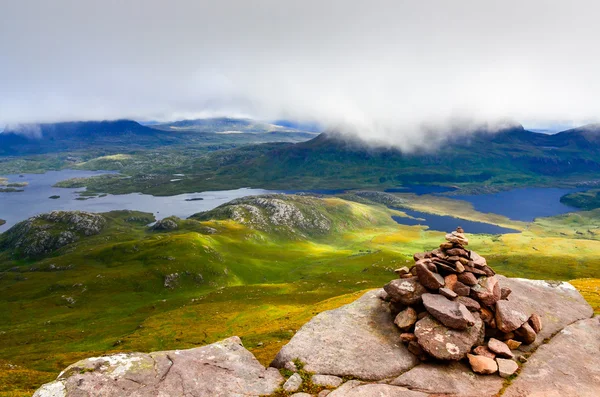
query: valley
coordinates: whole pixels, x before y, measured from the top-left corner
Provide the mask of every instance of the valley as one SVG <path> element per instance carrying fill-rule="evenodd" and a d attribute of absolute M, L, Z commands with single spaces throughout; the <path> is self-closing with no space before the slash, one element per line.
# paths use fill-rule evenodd
<path fill-rule="evenodd" d="M 29 395 L 39 384 L 51 380 L 64 366 L 84 357 L 118 351 L 151 351 L 204 345 L 236 333 L 265 366 L 299 327 L 317 313 L 353 301 L 364 290 L 377 287 L 388 280 L 394 269 L 412 260 L 412 253 L 434 246 L 444 234 L 421 227 L 397 225 L 390 217 L 404 215 L 378 202 L 399 203 L 420 211 L 457 214 L 466 219 L 497 223 L 521 231 L 502 235 L 470 235 L 470 247 L 485 255 L 496 271 L 512 276 L 573 281 L 596 310 L 600 311 L 599 280 L 595 279 L 599 265 L 596 253 L 600 247 L 600 214 L 594 211 L 538 219 L 532 223 L 517 222 L 498 215 L 478 213 L 467 202 L 429 195 L 363 194 L 357 192 L 335 197 L 296 196 L 267 196 L 263 199 L 242 198 L 186 220 L 170 218 L 173 222 L 160 222 L 154 227 L 145 226 L 154 219 L 153 214 L 128 211 L 118 211 L 101 214 L 107 223 L 98 234 L 80 237 L 75 241 L 38 256 L 29 257 L 12 249 L 6 232 L 0 239 L 0 316 L 9 320 L 0 325 L 0 382 L 4 395 Z M 49 229 L 60 233 L 63 224 Z"/>
<path fill-rule="evenodd" d="M 112 132 L 87 148 L 77 134 L 54 140 L 44 153 L 36 152 L 36 144 L 10 146 L 27 150 L 0 158 L 1 183 L 20 183 L 19 192 L 0 192 L 0 251 L 0 319 L 0 375 L 0 396 L 27 396 L 71 363 L 86 357 L 116 352 L 182 349 L 205 345 L 236 334 L 263 365 L 268 365 L 278 350 L 315 314 L 353 301 L 365 291 L 386 284 L 395 269 L 411 262 L 413 253 L 435 248 L 445 232 L 461 224 L 469 235 L 470 247 L 483 255 L 497 272 L 513 277 L 571 281 L 600 314 L 600 259 L 600 212 L 593 200 L 597 183 L 596 147 L 568 138 L 551 144 L 564 149 L 545 150 L 547 139 L 520 129 L 457 143 L 437 151 L 405 155 L 394 150 L 365 147 L 326 133 L 316 137 L 296 132 L 268 131 L 264 124 L 220 120 L 216 122 L 172 124 L 150 129 L 127 124 L 127 134 L 114 125 L 103 125 Z M 194 134 L 188 144 L 177 140 L 179 134 Z M 133 134 L 144 144 L 129 144 Z"/>

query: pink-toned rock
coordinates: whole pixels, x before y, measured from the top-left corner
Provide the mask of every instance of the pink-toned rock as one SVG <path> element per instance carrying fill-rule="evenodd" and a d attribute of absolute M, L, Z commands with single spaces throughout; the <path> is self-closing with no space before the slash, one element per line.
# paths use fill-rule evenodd
<path fill-rule="evenodd" d="M 527 321 L 529 317 L 526 311 L 518 301 L 499 300 L 496 304 L 496 313 L 495 315 L 497 328 L 501 331 L 507 333 L 515 330 L 522 326 Z"/>
<path fill-rule="evenodd" d="M 457 275 L 455 274 L 450 274 L 444 277 L 444 282 L 445 288 L 447 288 L 454 291 L 454 287 L 457 281 Z"/>
<path fill-rule="evenodd" d="M 481 374 L 495 374 L 498 370 L 498 366 L 495 360 L 488 357 L 482 356 L 477 355 L 467 354 L 468 359 L 471 366 L 474 372 Z"/>
<path fill-rule="evenodd" d="M 427 293 L 422 295 L 423 304 L 430 314 L 444 325 L 452 329 L 463 330 L 470 326 L 474 325 L 475 319 L 471 312 L 463 305 L 455 301 L 450 300 L 443 296 L 438 294 L 431 294 Z"/>
<path fill-rule="evenodd" d="M 529 319 L 528 321 L 530 325 L 536 334 L 540 332 L 542 329 L 542 320 L 540 316 L 536 313 L 533 313 Z"/>
<path fill-rule="evenodd" d="M 497 358 L 496 357 L 496 355 L 485 346 L 478 346 L 472 351 L 477 355 L 483 356 L 493 359 Z"/>
<path fill-rule="evenodd" d="M 460 296 L 456 298 L 456 301 L 463 304 L 470 311 L 474 312 L 478 311 L 481 307 L 479 303 L 473 299 L 465 296 Z"/>
<path fill-rule="evenodd" d="M 459 281 L 457 281 L 454 286 L 453 291 L 458 294 L 456 295 L 463 296 L 469 296 L 471 290 L 470 287 Z"/>
<path fill-rule="evenodd" d="M 464 272 L 458 275 L 458 281 L 459 281 L 466 285 L 472 286 L 477 284 L 478 282 L 477 278 L 475 277 L 473 273 L 469 272 Z"/>
<path fill-rule="evenodd" d="M 474 325 L 469 327 L 465 330 L 456 330 L 448 328 L 431 316 L 428 316 L 418 321 L 415 325 L 415 334 L 417 337 L 419 345 L 431 356 L 441 360 L 460 360 L 469 352 L 474 345 L 483 339 L 484 328 L 481 320 L 476 318 Z"/>
<path fill-rule="evenodd" d="M 442 288 L 439 289 L 439 293 L 447 298 L 452 300 L 457 298 L 458 296 L 455 292 L 450 289 L 442 287 Z"/>
<path fill-rule="evenodd" d="M 415 265 L 417 270 L 417 274 L 419 282 L 425 287 L 431 290 L 435 290 L 436 291 L 440 288 L 444 286 L 444 279 L 441 275 L 430 270 L 426 265 L 422 264 Z"/>
<path fill-rule="evenodd" d="M 479 268 L 483 268 L 483 267 L 487 266 L 487 264 L 486 259 L 474 251 L 470 251 L 470 258 L 474 265 Z"/>
<path fill-rule="evenodd" d="M 503 342 L 497 339 L 493 338 L 491 338 L 488 342 L 488 346 L 489 350 L 493 352 L 497 355 L 501 357 L 509 358 L 513 358 L 514 356 L 509 347 Z"/>
<path fill-rule="evenodd" d="M 515 329 L 515 334 L 525 345 L 529 345 L 533 343 L 536 339 L 537 335 L 533 329 L 529 324 L 530 323 L 524 323 L 521 327 L 516 330 Z"/>
<path fill-rule="evenodd" d="M 494 305 L 500 299 L 501 295 L 500 287 L 498 283 L 498 279 L 494 276 L 490 277 L 482 277 L 478 280 L 478 284 L 471 287 L 471 292 L 470 296 L 475 299 L 484 304 L 490 306 Z"/>

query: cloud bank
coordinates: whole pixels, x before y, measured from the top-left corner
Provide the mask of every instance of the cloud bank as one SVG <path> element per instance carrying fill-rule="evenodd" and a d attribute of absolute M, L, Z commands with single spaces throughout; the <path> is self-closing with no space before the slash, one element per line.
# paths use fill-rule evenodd
<path fill-rule="evenodd" d="M 561 1 L 543 0 L 490 2 L 470 0 L 444 1 L 385 1 L 325 0 L 283 1 L 265 0 L 175 1 L 143 0 L 38 0 L 0 1 L 0 124 L 27 123 L 73 120 L 131 118 L 142 120 L 168 120 L 218 115 L 245 116 L 268 119 L 316 120 L 324 125 L 408 148 L 460 131 L 469 131 L 485 123 L 494 126 L 513 121 L 535 126 L 582 124 L 600 119 L 600 50 L 596 40 L 600 37 L 600 3 L 593 1 Z"/>

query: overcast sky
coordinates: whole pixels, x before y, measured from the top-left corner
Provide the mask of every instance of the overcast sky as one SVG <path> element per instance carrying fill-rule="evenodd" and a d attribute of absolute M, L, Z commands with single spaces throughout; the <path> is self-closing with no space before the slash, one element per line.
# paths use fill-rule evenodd
<path fill-rule="evenodd" d="M 212 115 L 250 116 L 265 119 L 287 118 L 316 120 L 328 127 L 338 127 L 407 146 L 422 143 L 424 130 L 446 132 L 486 123 L 516 121 L 535 128 L 559 123 L 566 125 L 597 121 L 600 117 L 600 1 L 461 1 L 255 0 L 138 0 L 0 0 L 0 124 L 68 120 L 131 118 L 142 120 L 167 120 Z"/>

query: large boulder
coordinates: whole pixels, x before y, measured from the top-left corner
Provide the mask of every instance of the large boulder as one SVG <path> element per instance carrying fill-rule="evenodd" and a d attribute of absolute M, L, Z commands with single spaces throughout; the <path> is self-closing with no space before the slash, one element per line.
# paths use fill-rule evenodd
<path fill-rule="evenodd" d="M 499 392 L 503 384 L 503 380 L 496 376 L 491 376 L 479 375 L 472 372 L 471 369 L 461 362 L 454 362 L 450 363 L 425 363 L 417 366 L 393 380 L 390 384 L 407 387 L 412 390 L 418 390 L 432 394 L 453 395 L 464 397 L 471 397 L 494 396 Z"/>
<path fill-rule="evenodd" d="M 473 318 L 475 324 L 464 330 L 450 329 L 429 315 L 416 322 L 415 328 L 415 334 L 422 349 L 426 351 L 431 356 L 441 360 L 460 360 L 468 353 L 475 344 L 483 342 L 484 336 L 484 330 L 483 321 L 479 318 Z"/>
<path fill-rule="evenodd" d="M 542 343 L 544 339 L 550 337 L 568 325 L 578 320 L 589 318 L 593 315 L 593 309 L 573 286 L 566 282 L 554 282 L 516 278 L 507 278 L 503 276 L 496 276 L 501 286 L 510 288 L 512 292 L 507 299 L 512 302 L 519 302 L 519 310 L 524 310 L 527 318 L 536 312 L 542 319 L 543 329 L 539 332 L 535 341 L 529 345 L 521 345 L 519 350 L 526 351 L 533 350 Z"/>
<path fill-rule="evenodd" d="M 416 365 L 419 360 L 400 342 L 400 332 L 394 323 L 387 303 L 377 297 L 382 291 L 377 290 L 368 292 L 354 302 L 334 310 L 322 312 L 302 327 L 277 355 L 271 366 L 283 368 L 287 362 L 299 359 L 304 363 L 307 371 L 322 374 L 341 376 L 351 376 L 366 380 L 378 380 L 396 376 Z"/>
<path fill-rule="evenodd" d="M 524 365 L 519 375 L 506 390 L 503 396 L 508 397 L 533 396 L 556 397 L 568 396 L 587 397 L 595 397 L 600 395 L 600 316 L 591 319 L 581 320 L 566 327 L 547 343 L 539 347 Z"/>
<path fill-rule="evenodd" d="M 272 393 L 282 384 L 283 378 L 275 368 L 265 369 L 250 352 L 245 349 L 238 337 L 233 337 L 200 348 L 150 353 L 130 353 L 85 359 L 70 366 L 61 373 L 56 381 L 44 385 L 35 393 L 34 397 L 108 396 L 114 397 L 125 396 L 131 397 L 154 396 L 185 396 L 190 395 L 224 397 L 242 397 L 267 395 Z"/>
<path fill-rule="evenodd" d="M 470 326 L 474 325 L 475 319 L 473 315 L 463 304 L 456 301 L 452 301 L 440 294 L 428 294 L 430 293 L 422 295 L 423 304 L 428 312 L 435 318 L 446 326 L 453 329 L 463 330 Z"/>

